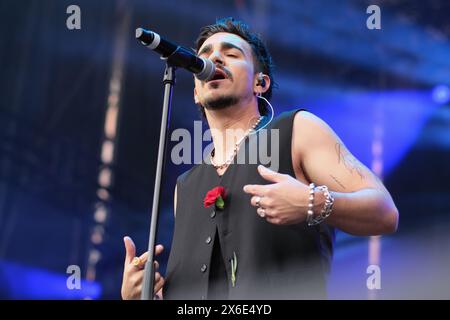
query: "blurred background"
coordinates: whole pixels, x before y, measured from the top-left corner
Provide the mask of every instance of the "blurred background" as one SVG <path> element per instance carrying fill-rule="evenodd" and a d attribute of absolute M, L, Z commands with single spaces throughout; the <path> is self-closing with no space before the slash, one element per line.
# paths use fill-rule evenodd
<path fill-rule="evenodd" d="M 123 236 L 128 235 L 134 239 L 140 253 L 146 250 L 150 218 L 163 93 L 162 78 L 165 65 L 158 55 L 143 47 L 134 38 L 135 29 L 142 26 L 155 31 L 181 44 L 193 47 L 199 28 L 227 15 L 244 20 L 266 40 L 276 65 L 275 78 L 279 86 L 272 99 L 276 114 L 297 107 L 305 108 L 327 121 L 356 156 L 382 178 L 400 210 L 399 230 L 395 235 L 379 237 L 354 237 L 338 232 L 328 295 L 333 299 L 450 299 L 450 22 L 450 2 L 443 0 L 345 0 L 223 0 L 219 1 L 167 0 L 163 1 L 145 0 L 121 1 L 1 0 L 0 8 L 0 299 L 119 299 L 124 257 Z M 200 120 L 193 98 L 192 74 L 178 69 L 172 109 L 170 132 L 178 128 L 193 130 L 195 120 Z M 168 160 L 165 168 L 158 239 L 166 249 L 160 260 L 164 272 L 170 248 L 173 229 L 173 190 L 177 176 L 188 169 L 189 165 L 175 165 Z M 82 281 L 80 290 L 69 290 L 66 285 L 68 265 L 80 266 Z M 68 6 L 77 4 L 81 10 L 81 30 L 69 30 L 66 25 Z M 381 30 L 369 30 L 366 25 L 368 5 L 381 7 Z M 382 289 L 368 290 L 367 283 L 369 265 L 380 265 Z"/>

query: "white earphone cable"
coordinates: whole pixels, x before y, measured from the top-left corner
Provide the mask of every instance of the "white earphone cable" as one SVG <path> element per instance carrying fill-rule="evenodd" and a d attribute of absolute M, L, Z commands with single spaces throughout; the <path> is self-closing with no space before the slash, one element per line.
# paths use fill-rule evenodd
<path fill-rule="evenodd" d="M 256 133 L 260 130 L 268 126 L 272 121 L 274 117 L 274 109 L 270 102 L 264 97 L 258 93 L 257 98 L 262 99 L 267 103 L 271 110 L 271 113 L 270 120 L 266 123 L 260 128 L 259 128 L 255 131 L 250 134 L 254 134 Z"/>

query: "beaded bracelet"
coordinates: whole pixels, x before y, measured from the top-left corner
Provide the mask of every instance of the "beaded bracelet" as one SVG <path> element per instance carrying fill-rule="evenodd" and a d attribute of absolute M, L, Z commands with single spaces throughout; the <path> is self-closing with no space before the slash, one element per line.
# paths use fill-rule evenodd
<path fill-rule="evenodd" d="M 307 216 L 306 220 L 309 226 L 313 219 L 314 213 L 313 209 L 314 205 L 314 195 L 315 185 L 314 183 L 310 183 L 309 188 L 309 201 L 308 205 Z"/>

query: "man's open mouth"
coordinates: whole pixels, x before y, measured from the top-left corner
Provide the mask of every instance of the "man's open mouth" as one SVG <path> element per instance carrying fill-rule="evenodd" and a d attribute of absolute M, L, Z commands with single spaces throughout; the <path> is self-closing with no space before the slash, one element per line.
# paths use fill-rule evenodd
<path fill-rule="evenodd" d="M 221 69 L 217 68 L 216 68 L 214 76 L 209 80 L 207 81 L 209 82 L 213 81 L 220 80 L 228 79 L 228 77 L 225 71 Z"/>

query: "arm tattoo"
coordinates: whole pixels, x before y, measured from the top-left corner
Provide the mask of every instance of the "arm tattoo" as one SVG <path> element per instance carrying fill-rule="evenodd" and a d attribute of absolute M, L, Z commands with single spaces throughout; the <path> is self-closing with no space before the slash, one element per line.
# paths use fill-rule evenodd
<path fill-rule="evenodd" d="M 345 190 L 346 189 L 344 185 L 334 176 L 330 174 L 331 178 L 341 187 Z"/>
<path fill-rule="evenodd" d="M 360 177 L 362 181 L 365 178 L 363 174 L 363 171 L 360 164 L 359 163 L 340 143 L 336 143 L 335 148 L 336 152 L 338 156 L 338 163 L 342 163 L 352 175 L 355 171 Z"/>

